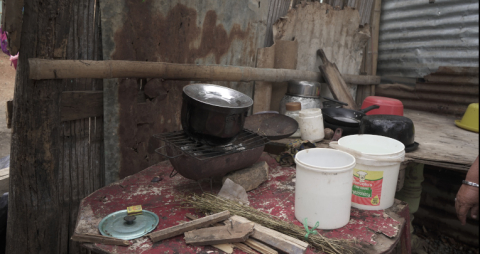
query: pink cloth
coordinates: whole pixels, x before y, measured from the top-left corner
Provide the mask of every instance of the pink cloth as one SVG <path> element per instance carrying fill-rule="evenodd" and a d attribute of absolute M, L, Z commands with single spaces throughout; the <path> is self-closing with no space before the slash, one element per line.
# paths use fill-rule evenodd
<path fill-rule="evenodd" d="M 19 53 L 16 53 L 18 54 L 14 56 L 10 56 L 11 65 L 13 64 L 16 71 L 17 65 L 17 64 Z"/>

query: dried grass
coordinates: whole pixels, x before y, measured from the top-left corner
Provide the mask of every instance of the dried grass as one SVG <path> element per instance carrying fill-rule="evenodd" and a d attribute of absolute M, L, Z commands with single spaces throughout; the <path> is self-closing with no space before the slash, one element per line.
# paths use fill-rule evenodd
<path fill-rule="evenodd" d="M 252 207 L 239 204 L 233 201 L 222 198 L 209 193 L 205 193 L 200 196 L 195 194 L 184 198 L 182 202 L 204 212 L 211 212 L 216 213 L 228 210 L 231 214 L 241 216 L 261 225 L 298 239 L 304 241 L 305 241 L 304 237 L 306 233 L 304 228 L 289 222 L 284 221 L 274 216 L 258 210 Z M 330 239 L 318 234 L 314 235 L 310 234 L 307 241 L 309 244 L 317 250 L 330 254 L 348 254 L 361 253 L 362 251 L 358 248 L 354 246 L 354 241 L 348 240 Z"/>

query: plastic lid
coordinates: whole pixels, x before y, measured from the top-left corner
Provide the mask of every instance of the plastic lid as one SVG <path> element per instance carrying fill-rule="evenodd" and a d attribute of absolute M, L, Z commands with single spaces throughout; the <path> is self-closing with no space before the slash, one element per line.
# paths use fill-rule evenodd
<path fill-rule="evenodd" d="M 127 210 L 122 210 L 110 214 L 103 218 L 99 225 L 99 230 L 102 235 L 116 238 L 125 240 L 129 240 L 137 238 L 145 235 L 155 229 L 159 222 L 159 219 L 157 215 L 149 211 L 145 210 L 142 211 L 142 214 L 135 216 L 135 220 L 128 222 L 124 219 L 127 215 Z"/>
<path fill-rule="evenodd" d="M 286 106 L 286 110 L 289 111 L 297 111 L 301 110 L 301 103 L 299 102 L 289 102 L 284 106 Z"/>
<path fill-rule="evenodd" d="M 403 104 L 400 100 L 392 98 L 377 96 L 368 96 L 364 101 L 364 102 L 368 102 L 369 104 L 376 105 L 394 106 L 398 106 L 403 107 Z"/>

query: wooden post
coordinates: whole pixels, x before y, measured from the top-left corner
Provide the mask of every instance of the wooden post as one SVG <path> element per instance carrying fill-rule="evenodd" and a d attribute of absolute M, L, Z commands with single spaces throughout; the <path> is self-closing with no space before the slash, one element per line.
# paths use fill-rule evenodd
<path fill-rule="evenodd" d="M 376 75 L 377 69 L 378 50 L 379 36 L 380 17 L 381 11 L 381 0 L 375 0 L 374 4 L 373 21 L 371 26 L 372 28 L 371 42 L 372 46 L 371 50 L 372 60 L 372 66 L 371 73 L 367 73 L 367 74 L 372 75 Z M 375 95 L 375 85 L 371 85 L 371 95 Z"/>
<path fill-rule="evenodd" d="M 72 79 L 66 80 L 48 80 L 36 81 L 29 79 L 29 58 L 56 59 L 101 59 L 101 52 L 99 36 L 100 19 L 98 1 L 92 0 L 54 0 L 48 1 L 32 0 L 25 1 L 23 18 L 19 58 L 17 70 L 13 108 L 11 154 L 6 253 L 48 253 L 52 254 L 69 253 L 83 253 L 79 243 L 70 240 L 75 227 L 79 204 L 82 198 L 104 185 L 103 156 L 103 119 L 99 117 L 95 119 L 83 119 L 61 123 L 60 97 L 63 91 L 102 90 L 101 80 Z"/>

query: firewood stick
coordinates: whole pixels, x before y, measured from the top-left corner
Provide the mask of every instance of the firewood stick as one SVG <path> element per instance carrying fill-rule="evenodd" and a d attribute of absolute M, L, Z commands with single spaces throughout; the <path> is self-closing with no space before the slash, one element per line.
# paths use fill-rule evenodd
<path fill-rule="evenodd" d="M 158 231 L 151 233 L 148 235 L 152 241 L 152 242 L 156 242 L 165 239 L 176 236 L 195 229 L 201 228 L 216 222 L 222 221 L 230 217 L 229 211 L 225 211 L 218 213 L 201 218 L 168 228 Z"/>
<path fill-rule="evenodd" d="M 95 243 L 107 244 L 112 245 L 129 246 L 130 242 L 129 241 L 101 235 L 87 234 L 80 234 L 74 233 L 74 234 L 71 238 L 72 241 L 82 242 Z"/>
<path fill-rule="evenodd" d="M 252 249 L 246 245 L 241 243 L 232 243 L 233 246 L 249 254 L 256 254 L 256 252 Z M 198 217 L 192 214 L 189 214 L 189 213 L 184 216 L 188 218 L 188 219 L 193 220 L 198 219 Z M 221 250 L 224 251 L 222 247 L 223 246 L 216 245 L 212 245 L 212 246 Z M 212 225 L 209 226 L 220 226 L 224 225 L 220 223 L 216 223 Z"/>

